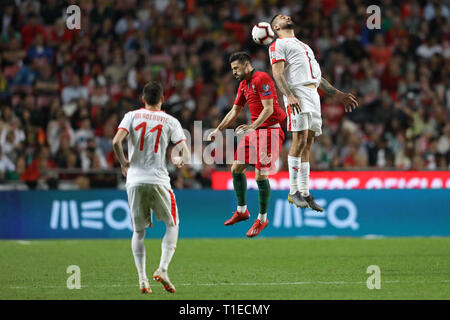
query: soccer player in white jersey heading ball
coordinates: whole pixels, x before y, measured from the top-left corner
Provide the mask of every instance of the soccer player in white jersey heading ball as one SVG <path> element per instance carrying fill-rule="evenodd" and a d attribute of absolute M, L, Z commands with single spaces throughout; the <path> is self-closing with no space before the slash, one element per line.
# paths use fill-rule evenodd
<path fill-rule="evenodd" d="M 179 168 L 189 161 L 189 151 L 185 142 L 186 138 L 180 124 L 177 119 L 161 110 L 161 106 L 164 100 L 162 85 L 158 82 L 150 82 L 144 87 L 142 101 L 146 107 L 126 113 L 119 125 L 118 130 L 113 140 L 114 152 L 121 165 L 123 175 L 126 176 L 126 188 L 130 209 L 133 234 L 132 239 L 132 250 L 139 277 L 140 289 L 142 293 L 152 293 L 146 273 L 146 255 L 144 243 L 145 235 L 145 228 L 153 226 L 152 215 L 152 210 L 158 221 L 163 220 L 166 225 L 166 231 L 161 244 L 162 251 L 159 268 L 154 272 L 153 279 L 162 283 L 165 290 L 174 293 L 175 289 L 168 276 L 167 270 L 174 253 L 178 239 L 179 223 L 178 210 L 174 194 L 171 188 L 169 175 L 166 166 L 166 151 L 170 142 L 176 145 L 177 156 L 172 157 L 172 163 Z M 122 141 L 128 136 L 128 161 L 125 157 L 122 146 Z"/>
<path fill-rule="evenodd" d="M 288 160 L 290 187 L 288 198 L 289 202 L 294 203 L 297 207 L 310 208 L 317 211 L 323 211 L 322 207 L 317 204 L 309 191 L 309 177 L 310 173 L 309 158 L 312 145 L 315 137 L 320 135 L 322 126 L 320 97 L 317 91 L 318 86 L 327 95 L 335 96 L 345 106 L 345 110 L 350 112 L 358 106 L 356 98 L 350 93 L 341 92 L 332 86 L 326 79 L 322 78 L 320 67 L 311 48 L 295 37 L 294 24 L 291 17 L 281 14 L 276 14 L 270 23 L 273 30 L 278 37 L 269 47 L 269 54 L 274 79 L 279 89 L 282 93 L 288 116 L 288 131 L 292 131 L 292 144 L 288 154 Z"/>

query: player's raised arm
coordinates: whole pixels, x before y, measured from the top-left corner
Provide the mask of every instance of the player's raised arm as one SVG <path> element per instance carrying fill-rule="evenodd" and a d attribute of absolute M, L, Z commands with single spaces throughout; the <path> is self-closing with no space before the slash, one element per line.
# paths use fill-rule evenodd
<path fill-rule="evenodd" d="M 126 176 L 127 174 L 128 169 L 130 165 L 129 161 L 126 159 L 124 154 L 123 149 L 122 143 L 128 134 L 128 133 L 125 129 L 121 128 L 120 127 L 113 139 L 112 143 L 114 152 L 117 158 L 120 163 L 123 175 Z"/>
<path fill-rule="evenodd" d="M 244 106 L 234 105 L 233 106 L 231 110 L 230 110 L 215 130 L 208 135 L 207 140 L 210 141 L 221 131 L 222 131 L 229 127 L 236 119 Z"/>
<path fill-rule="evenodd" d="M 358 103 L 356 98 L 353 94 L 349 93 L 345 93 L 337 89 L 330 84 L 326 79 L 322 77 L 321 80 L 319 87 L 325 94 L 332 96 L 336 96 L 341 103 L 345 105 L 345 111 L 350 112 L 358 107 Z"/>
<path fill-rule="evenodd" d="M 300 101 L 292 92 L 289 87 L 284 74 L 285 63 L 282 59 L 272 64 L 272 71 L 274 79 L 278 87 L 282 93 L 287 99 L 288 105 L 292 111 L 293 114 L 300 113 L 301 111 L 301 106 Z"/>

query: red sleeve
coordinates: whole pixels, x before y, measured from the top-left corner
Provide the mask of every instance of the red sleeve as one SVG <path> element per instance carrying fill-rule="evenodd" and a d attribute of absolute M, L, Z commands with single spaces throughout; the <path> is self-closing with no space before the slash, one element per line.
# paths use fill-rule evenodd
<path fill-rule="evenodd" d="M 270 99 L 274 99 L 274 93 L 276 92 L 274 84 L 272 78 L 266 73 L 261 73 L 261 77 L 258 79 L 257 86 L 257 91 L 261 100 Z"/>
<path fill-rule="evenodd" d="M 240 106 L 244 106 L 246 102 L 246 99 L 244 93 L 243 95 L 242 85 L 242 81 L 239 86 L 236 98 L 234 104 Z"/>

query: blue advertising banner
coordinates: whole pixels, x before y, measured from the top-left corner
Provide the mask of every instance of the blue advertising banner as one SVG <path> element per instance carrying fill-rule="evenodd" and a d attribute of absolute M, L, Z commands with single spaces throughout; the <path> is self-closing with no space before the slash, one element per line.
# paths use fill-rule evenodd
<path fill-rule="evenodd" d="M 450 236 L 450 190 L 442 189 L 431 190 L 318 190 L 314 193 L 317 202 L 325 208 L 325 212 L 320 213 L 305 209 L 299 209 L 287 202 L 287 191 L 272 191 L 268 215 L 269 225 L 259 236 L 264 237 L 349 236 Z M 131 234 L 129 209 L 125 191 L 111 190 L 91 190 L 87 191 L 14 191 L 0 192 L 0 239 L 91 238 L 129 238 Z M 251 219 L 232 226 L 223 226 L 224 221 L 231 217 L 236 205 L 234 191 L 196 190 L 177 190 L 175 193 L 180 215 L 180 237 L 188 238 L 243 237 L 251 226 L 258 213 L 258 192 L 250 189 L 247 198 Z M 163 236 L 165 228 L 163 222 L 159 222 L 147 232 L 150 238 Z"/>

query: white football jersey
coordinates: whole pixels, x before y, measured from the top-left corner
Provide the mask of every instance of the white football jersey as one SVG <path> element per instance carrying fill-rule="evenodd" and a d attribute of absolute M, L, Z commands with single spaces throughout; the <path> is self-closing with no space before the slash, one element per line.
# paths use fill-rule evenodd
<path fill-rule="evenodd" d="M 279 61 L 285 61 L 284 75 L 288 84 L 291 88 L 299 85 L 312 84 L 319 85 L 321 80 L 321 72 L 320 67 L 311 48 L 306 44 L 302 42 L 295 37 L 290 37 L 288 38 L 279 38 L 270 45 L 269 50 L 269 56 L 272 65 Z"/>
<path fill-rule="evenodd" d="M 154 184 L 163 185 L 171 189 L 169 175 L 166 166 L 166 152 L 169 142 L 177 144 L 186 139 L 181 125 L 177 119 L 163 111 L 153 111 L 143 108 L 126 113 L 118 128 L 126 130 L 129 133 L 128 138 L 128 158 L 130 162 L 130 167 L 127 173 L 126 182 L 126 186 L 142 184 Z"/>

